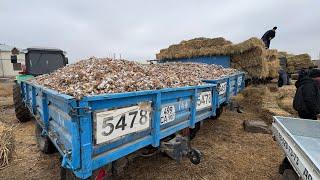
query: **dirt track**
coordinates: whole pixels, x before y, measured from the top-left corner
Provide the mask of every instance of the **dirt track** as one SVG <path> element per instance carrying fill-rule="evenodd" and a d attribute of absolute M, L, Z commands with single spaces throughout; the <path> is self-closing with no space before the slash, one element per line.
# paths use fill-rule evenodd
<path fill-rule="evenodd" d="M 256 112 L 256 106 L 244 101 L 243 98 L 239 98 L 241 103 L 243 101 L 245 113 L 240 114 L 235 112 L 227 111 L 217 120 L 207 120 L 197 136 L 192 143 L 194 147 L 199 149 L 203 154 L 202 162 L 198 165 L 192 165 L 187 158 L 179 164 L 165 156 L 160 154 L 152 157 L 146 158 L 140 157 L 131 163 L 125 174 L 120 178 L 125 179 L 279 179 L 278 171 L 278 166 L 283 158 L 283 155 L 277 144 L 272 139 L 271 135 L 263 134 L 253 134 L 244 132 L 242 126 L 243 120 L 250 119 L 261 119 L 261 115 Z M 11 96 L 1 95 L 4 91 L 0 90 L 0 126 L 16 125 L 15 133 L 16 145 L 16 150 L 11 161 L 7 167 L 0 171 L 0 179 L 59 179 L 59 154 L 45 155 L 39 152 L 37 148 L 34 136 L 34 122 L 30 122 L 19 124 L 15 118 L 12 103 Z M 11 87 L 7 85 L 4 87 L 8 88 Z"/>

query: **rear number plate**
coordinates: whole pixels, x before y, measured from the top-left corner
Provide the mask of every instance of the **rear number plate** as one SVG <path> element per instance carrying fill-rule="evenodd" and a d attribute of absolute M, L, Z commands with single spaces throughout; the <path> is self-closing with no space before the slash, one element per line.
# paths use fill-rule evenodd
<path fill-rule="evenodd" d="M 139 105 L 128 107 L 118 109 L 99 112 L 95 114 L 96 122 L 96 144 L 99 144 L 116 139 L 128 134 L 148 129 L 150 126 L 151 106 L 149 102 L 147 105 Z"/>
<path fill-rule="evenodd" d="M 161 117 L 160 115 L 161 121 L 161 125 L 168 123 L 175 120 L 175 107 L 172 105 L 168 105 L 170 106 L 166 106 L 161 109 Z"/>
<path fill-rule="evenodd" d="M 238 86 L 241 86 L 242 84 L 242 77 L 240 77 L 242 76 L 238 77 Z"/>
<path fill-rule="evenodd" d="M 204 91 L 206 92 L 201 92 L 198 98 L 197 102 L 197 106 L 196 108 L 197 110 L 209 107 L 211 107 L 212 103 L 212 95 L 211 91 Z"/>
<path fill-rule="evenodd" d="M 226 93 L 227 87 L 227 82 L 222 83 L 218 84 L 218 87 L 217 87 L 219 95 L 222 95 Z"/>

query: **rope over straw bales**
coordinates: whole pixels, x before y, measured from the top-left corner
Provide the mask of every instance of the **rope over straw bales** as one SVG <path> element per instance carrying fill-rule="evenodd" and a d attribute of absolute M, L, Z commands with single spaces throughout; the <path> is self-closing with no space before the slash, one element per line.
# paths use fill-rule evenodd
<path fill-rule="evenodd" d="M 157 59 L 162 60 L 173 60 L 183 58 L 188 58 L 210 56 L 227 55 L 231 57 L 231 67 L 241 70 L 246 71 L 250 77 L 255 78 L 265 78 L 270 77 L 274 78 L 277 77 L 280 67 L 277 50 L 266 50 L 263 42 L 259 39 L 254 37 L 247 40 L 243 42 L 237 44 L 233 44 L 229 41 L 221 37 L 216 38 L 197 38 L 186 41 L 182 41 L 181 43 L 169 46 L 168 48 L 160 50 L 160 53 L 156 54 Z"/>

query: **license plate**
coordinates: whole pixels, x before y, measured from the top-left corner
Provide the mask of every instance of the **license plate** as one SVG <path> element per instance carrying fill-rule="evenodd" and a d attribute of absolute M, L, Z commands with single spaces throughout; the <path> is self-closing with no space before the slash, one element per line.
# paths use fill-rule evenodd
<path fill-rule="evenodd" d="M 238 77 L 238 86 L 241 86 L 242 84 L 242 76 Z"/>
<path fill-rule="evenodd" d="M 137 132 L 148 129 L 150 127 L 151 111 L 151 103 L 146 103 L 144 104 L 111 110 L 100 112 L 95 113 L 96 123 L 96 144 L 100 144 L 106 142 L 117 139 L 125 135 Z"/>
<path fill-rule="evenodd" d="M 175 107 L 172 105 L 168 105 L 170 106 L 166 106 L 161 109 L 161 117 L 160 115 L 161 121 L 161 125 L 168 123 L 175 120 Z"/>
<path fill-rule="evenodd" d="M 226 93 L 227 87 L 227 82 L 223 82 L 225 83 L 219 83 L 217 88 L 218 90 L 219 95 L 222 95 Z"/>
<path fill-rule="evenodd" d="M 209 107 L 211 107 L 212 103 L 212 95 L 211 91 L 204 91 L 206 92 L 201 92 L 199 96 L 198 97 L 196 110 L 197 108 L 197 110 Z"/>

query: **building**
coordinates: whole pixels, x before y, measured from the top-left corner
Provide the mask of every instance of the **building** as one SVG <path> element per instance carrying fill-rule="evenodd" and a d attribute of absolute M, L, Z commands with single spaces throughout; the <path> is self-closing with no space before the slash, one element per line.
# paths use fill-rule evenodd
<path fill-rule="evenodd" d="M 10 77 L 18 75 L 21 70 L 21 64 L 24 64 L 25 61 L 25 57 L 24 52 L 23 54 L 19 48 L 21 54 L 17 55 L 18 63 L 14 64 L 11 63 L 11 54 L 12 56 L 11 50 L 15 47 L 4 44 L 0 44 L 0 78 L 3 77 Z"/>

